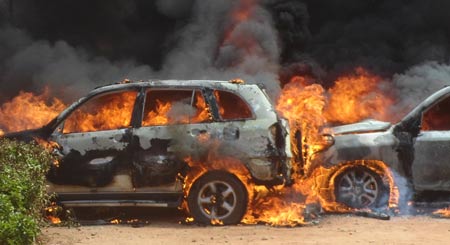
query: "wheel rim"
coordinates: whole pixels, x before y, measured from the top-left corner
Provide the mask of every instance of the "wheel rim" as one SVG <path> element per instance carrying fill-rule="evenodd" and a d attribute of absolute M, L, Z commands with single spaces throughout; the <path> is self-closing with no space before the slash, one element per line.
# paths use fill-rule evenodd
<path fill-rule="evenodd" d="M 213 181 L 204 185 L 201 189 L 198 196 L 197 201 L 201 211 L 205 216 L 212 220 L 215 219 L 222 220 L 229 216 L 234 210 L 236 206 L 236 195 L 235 191 L 228 183 L 221 181 Z"/>
<path fill-rule="evenodd" d="M 351 169 L 345 172 L 340 179 L 337 186 L 337 197 L 338 201 L 343 203 L 349 206 L 357 208 L 361 208 L 368 207 L 376 203 L 379 193 L 379 187 L 375 176 L 372 174 L 364 170 Z"/>

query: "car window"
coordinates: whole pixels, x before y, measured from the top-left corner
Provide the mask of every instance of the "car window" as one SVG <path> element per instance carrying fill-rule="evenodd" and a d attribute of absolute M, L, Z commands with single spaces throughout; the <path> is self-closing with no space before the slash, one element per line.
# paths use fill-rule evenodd
<path fill-rule="evenodd" d="M 179 124 L 212 122 L 211 121 L 210 111 L 201 92 L 197 90 L 147 90 L 144 111 L 144 115 L 142 125 L 145 126 L 168 125 Z"/>
<path fill-rule="evenodd" d="M 63 133 L 88 132 L 104 130 L 111 130 L 115 129 L 126 128 L 130 126 L 131 117 L 137 93 L 136 91 L 128 91 L 124 92 L 118 92 L 105 94 L 94 97 L 83 104 L 78 108 L 66 119 L 64 124 Z"/>
<path fill-rule="evenodd" d="M 234 120 L 249 119 L 253 118 L 252 113 L 247 103 L 243 101 L 240 97 L 230 92 L 218 90 L 215 90 L 214 93 L 219 109 L 219 114 L 222 120 Z"/>
<path fill-rule="evenodd" d="M 435 105 L 424 113 L 422 119 L 422 130 L 426 131 L 427 130 L 450 130 L 450 96 L 442 101 Z"/>

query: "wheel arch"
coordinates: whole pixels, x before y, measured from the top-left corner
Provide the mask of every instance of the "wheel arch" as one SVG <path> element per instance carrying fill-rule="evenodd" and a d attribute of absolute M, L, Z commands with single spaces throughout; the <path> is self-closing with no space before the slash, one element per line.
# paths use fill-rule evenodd
<path fill-rule="evenodd" d="M 375 173 L 380 177 L 381 181 L 389 196 L 388 200 L 388 204 L 390 208 L 396 208 L 398 205 L 398 200 L 399 194 L 398 189 L 395 182 L 394 175 L 392 171 L 385 162 L 378 160 L 351 160 L 353 161 L 342 162 L 335 166 L 331 168 L 326 183 L 326 187 L 329 191 L 329 197 L 332 199 L 328 201 L 336 203 L 335 186 L 336 178 L 346 171 L 353 168 L 365 168 Z"/>

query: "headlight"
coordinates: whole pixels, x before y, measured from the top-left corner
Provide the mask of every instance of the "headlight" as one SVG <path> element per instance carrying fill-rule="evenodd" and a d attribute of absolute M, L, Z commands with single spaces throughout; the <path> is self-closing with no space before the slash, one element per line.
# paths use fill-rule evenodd
<path fill-rule="evenodd" d="M 322 136 L 323 143 L 327 146 L 326 147 L 332 146 L 335 142 L 334 137 L 330 134 L 325 134 L 323 135 Z"/>

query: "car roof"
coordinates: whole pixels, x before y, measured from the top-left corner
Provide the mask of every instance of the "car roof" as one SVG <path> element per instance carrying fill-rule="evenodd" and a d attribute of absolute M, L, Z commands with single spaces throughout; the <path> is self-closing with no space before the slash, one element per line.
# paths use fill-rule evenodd
<path fill-rule="evenodd" d="M 241 80 L 222 81 L 218 80 L 153 80 L 141 81 L 133 82 L 128 80 L 124 80 L 123 82 L 101 86 L 94 89 L 93 91 L 102 90 L 100 91 L 113 90 L 127 88 L 143 87 L 152 86 L 159 87 L 159 86 L 163 87 L 167 86 L 168 87 L 219 87 L 223 86 L 231 88 L 237 86 L 248 86 L 251 84 L 246 84 Z M 227 84 L 233 84 L 232 86 L 228 86 Z"/>
<path fill-rule="evenodd" d="M 88 93 L 86 97 L 90 97 L 97 94 L 105 92 L 116 91 L 126 89 L 134 89 L 143 87 L 180 88 L 191 88 L 200 87 L 198 88 L 206 87 L 216 89 L 222 89 L 231 90 L 235 91 L 239 89 L 253 87 L 259 87 L 255 84 L 245 84 L 241 79 L 236 79 L 228 81 L 212 80 L 153 80 L 132 82 L 127 80 L 119 83 L 111 84 L 97 87 Z"/>

